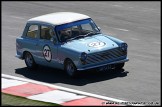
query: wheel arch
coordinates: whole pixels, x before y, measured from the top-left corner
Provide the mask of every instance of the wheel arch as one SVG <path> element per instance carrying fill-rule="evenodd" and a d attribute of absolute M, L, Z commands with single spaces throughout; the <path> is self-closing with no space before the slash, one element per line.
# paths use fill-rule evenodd
<path fill-rule="evenodd" d="M 31 54 L 35 62 L 35 60 L 32 54 L 32 53 L 26 50 L 26 51 L 23 52 L 23 54 L 22 58 L 25 59 L 25 55 L 27 52 Z"/>
<path fill-rule="evenodd" d="M 68 60 L 72 61 L 72 62 L 75 66 L 76 68 L 76 66 L 72 59 L 68 58 L 65 58 L 64 60 L 63 67 L 64 65 L 64 69 L 65 71 L 66 64 Z"/>
<path fill-rule="evenodd" d="M 24 51 L 23 54 L 22 58 L 25 59 L 25 54 L 28 52 L 31 54 L 29 51 Z"/>

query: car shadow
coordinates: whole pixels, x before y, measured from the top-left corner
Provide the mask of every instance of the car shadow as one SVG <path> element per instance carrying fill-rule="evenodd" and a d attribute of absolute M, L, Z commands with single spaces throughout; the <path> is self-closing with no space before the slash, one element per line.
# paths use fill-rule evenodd
<path fill-rule="evenodd" d="M 54 83 L 61 83 L 68 84 L 72 85 L 81 86 L 91 83 L 102 81 L 108 80 L 120 77 L 120 78 L 123 77 L 128 76 L 126 75 L 130 72 L 123 70 L 125 69 L 117 70 L 105 71 L 99 72 L 92 70 L 87 71 L 83 71 L 76 77 L 78 78 L 72 78 L 70 77 L 62 70 L 55 69 L 47 67 L 41 66 L 40 65 L 37 69 L 33 70 L 27 68 L 27 67 L 15 69 L 15 73 L 18 74 L 23 75 L 25 77 L 30 79 L 39 81 L 53 84 Z"/>

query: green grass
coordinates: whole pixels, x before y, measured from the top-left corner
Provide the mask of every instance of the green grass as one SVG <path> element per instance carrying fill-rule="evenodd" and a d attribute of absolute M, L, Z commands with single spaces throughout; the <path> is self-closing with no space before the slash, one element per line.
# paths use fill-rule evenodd
<path fill-rule="evenodd" d="M 38 101 L 32 100 L 25 98 L 17 96 L 15 96 L 7 94 L 1 92 L 1 106 L 61 106 L 61 105 L 50 103 Z"/>

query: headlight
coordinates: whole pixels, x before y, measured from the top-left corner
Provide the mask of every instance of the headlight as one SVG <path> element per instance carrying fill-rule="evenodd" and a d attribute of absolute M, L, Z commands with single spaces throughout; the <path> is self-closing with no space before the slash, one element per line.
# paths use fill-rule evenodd
<path fill-rule="evenodd" d="M 81 61 L 85 61 L 87 57 L 87 55 L 84 51 L 83 53 L 81 53 L 80 61 L 81 59 Z"/>
<path fill-rule="evenodd" d="M 123 51 L 127 51 L 127 49 L 128 45 L 126 43 L 122 43 L 120 46 L 120 49 Z"/>

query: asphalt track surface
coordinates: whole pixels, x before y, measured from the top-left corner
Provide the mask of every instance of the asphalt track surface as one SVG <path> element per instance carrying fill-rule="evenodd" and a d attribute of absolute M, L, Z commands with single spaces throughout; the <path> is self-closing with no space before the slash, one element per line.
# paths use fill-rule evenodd
<path fill-rule="evenodd" d="M 140 102 L 152 103 L 152 102 L 161 104 L 161 84 L 160 86 L 161 80 L 161 60 L 160 47 L 161 43 L 160 39 L 161 29 L 160 23 L 161 23 L 160 17 L 161 13 L 160 8 L 160 2 L 125 2 L 127 1 L 121 2 L 104 1 L 102 2 L 87 2 L 78 1 L 76 2 L 72 1 L 72 2 L 67 1 L 59 2 L 7 2 L 3 1 L 1 9 L 2 26 L 1 41 L 2 73 L 15 76 L 39 81 L 57 85 L 78 90 L 92 93 L 127 101 Z M 73 79 L 68 77 L 63 71 L 55 69 L 40 66 L 37 70 L 33 71 L 28 70 L 23 60 L 20 60 L 15 57 L 16 51 L 16 44 L 15 39 L 22 34 L 22 32 L 28 19 L 41 15 L 56 12 L 60 12 L 62 11 L 69 11 L 76 12 L 88 15 L 93 18 L 97 25 L 101 28 L 103 33 L 116 37 L 125 41 L 128 43 L 128 56 L 130 60 L 126 63 L 122 73 L 108 72 L 102 72 L 98 73 L 94 72 L 90 73 L 84 73 L 77 79 Z"/>

